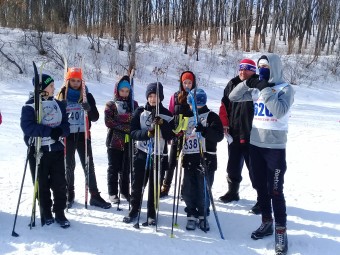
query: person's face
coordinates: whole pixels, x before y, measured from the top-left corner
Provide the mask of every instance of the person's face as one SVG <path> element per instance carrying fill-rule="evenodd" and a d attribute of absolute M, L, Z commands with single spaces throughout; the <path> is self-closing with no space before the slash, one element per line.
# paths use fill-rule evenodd
<path fill-rule="evenodd" d="M 123 98 L 127 98 L 129 96 L 129 92 L 130 92 L 129 88 L 124 87 L 120 89 L 118 93 L 119 93 L 119 96 Z"/>
<path fill-rule="evenodd" d="M 157 101 L 157 97 L 155 93 L 151 93 L 150 95 L 149 93 L 148 99 L 147 99 L 150 106 L 156 106 L 158 99 Z"/>
<path fill-rule="evenodd" d="M 251 76 L 255 74 L 255 72 L 248 70 L 244 69 L 240 69 L 242 70 L 239 70 L 239 76 L 242 81 L 249 79 Z"/>
<path fill-rule="evenodd" d="M 80 79 L 76 78 L 72 78 L 68 81 L 71 83 L 69 83 L 71 88 L 77 90 L 80 88 L 81 84 L 82 81 Z"/>
<path fill-rule="evenodd" d="M 47 96 L 45 97 L 52 97 L 54 94 L 55 89 L 54 84 L 54 82 L 50 83 L 44 90 L 46 93 L 47 91 Z"/>
<path fill-rule="evenodd" d="M 190 79 L 187 79 L 182 82 L 184 90 L 188 90 L 186 89 L 191 90 L 192 89 L 193 83 Z"/>

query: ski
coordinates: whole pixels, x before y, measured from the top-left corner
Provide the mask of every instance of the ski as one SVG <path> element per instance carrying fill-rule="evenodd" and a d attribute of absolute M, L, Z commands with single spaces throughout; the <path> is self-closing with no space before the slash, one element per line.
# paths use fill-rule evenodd
<path fill-rule="evenodd" d="M 159 124 L 156 124 L 155 127 L 154 148 L 154 166 L 153 164 L 154 173 L 153 177 L 154 181 L 154 201 L 156 213 L 156 218 L 155 222 L 156 230 L 157 232 L 157 227 L 159 212 L 160 190 L 160 185 L 161 179 L 160 181 L 161 173 L 160 175 L 161 169 L 161 152 L 162 152 L 164 148 L 160 148 L 160 128 Z M 159 83 L 157 78 L 156 97 L 156 105 L 155 118 L 160 116 L 159 115 L 159 106 L 160 102 L 159 97 Z"/>
<path fill-rule="evenodd" d="M 134 154 L 134 142 L 131 138 L 131 137 L 130 133 L 128 136 L 129 140 L 129 149 L 128 147 L 129 153 L 129 194 L 131 197 L 132 189 L 131 191 L 132 181 L 133 168 Z M 135 70 L 132 68 L 130 71 L 130 75 L 129 75 L 131 90 L 130 89 L 131 107 L 131 113 L 133 114 L 135 109 L 134 108 L 135 104 L 134 103 L 134 80 Z M 129 211 L 131 207 L 131 199 L 129 199 Z"/>
<path fill-rule="evenodd" d="M 178 209 L 180 192 L 181 180 L 182 165 L 183 153 L 180 152 L 184 145 L 185 141 L 185 134 L 188 126 L 188 122 L 189 118 L 187 117 L 183 117 L 183 114 L 179 114 L 179 124 L 176 129 L 172 131 L 177 135 L 181 132 L 183 132 L 182 141 L 180 137 L 179 136 L 177 141 L 176 156 L 176 160 L 177 164 L 175 170 L 175 183 L 174 187 L 173 204 L 172 220 L 170 237 L 173 238 L 174 236 L 173 232 L 174 228 L 174 226 L 178 227 L 177 221 Z M 180 179 L 178 182 L 178 170 L 180 170 Z M 177 194 L 177 207 L 176 204 L 176 192 Z M 175 208 L 176 210 L 176 223 L 175 220 Z M 179 160 L 181 154 L 181 159 L 179 163 Z"/>
<path fill-rule="evenodd" d="M 89 171 L 89 164 L 88 145 L 88 140 L 90 139 L 89 126 L 89 122 L 88 115 L 87 111 L 83 110 L 84 117 L 85 133 L 84 131 L 85 147 L 85 166 L 87 177 L 87 183 L 85 180 L 85 206 L 86 210 L 88 206 L 88 202 L 89 184 L 89 180 L 90 176 Z M 82 101 L 83 103 L 87 103 L 86 85 L 84 80 L 82 80 Z"/>
<path fill-rule="evenodd" d="M 36 200 L 38 200 L 39 208 L 40 209 L 41 225 L 44 226 L 45 224 L 45 220 L 43 216 L 43 212 L 39 202 L 40 198 L 39 193 L 39 181 L 38 177 L 39 177 L 38 173 L 40 165 L 40 160 L 42 156 L 41 147 L 41 137 L 35 137 L 35 154 L 36 162 L 35 166 L 34 187 L 33 200 L 32 207 L 30 225 L 30 229 L 35 226 L 36 206 Z M 42 113 L 42 100 L 41 96 L 42 90 L 41 92 L 42 74 L 43 64 L 41 65 L 40 70 L 40 75 L 35 62 L 33 62 L 34 74 L 34 105 L 36 122 L 39 124 L 41 123 Z"/>
<path fill-rule="evenodd" d="M 66 86 L 67 81 L 66 78 L 68 69 L 68 65 L 67 58 L 64 54 L 63 58 L 64 64 L 64 79 L 63 86 Z M 63 138 L 64 146 L 64 160 L 65 172 L 66 170 L 66 164 L 67 146 L 67 137 L 65 137 Z M 69 195 L 67 191 L 66 209 L 66 212 L 68 212 L 68 209 L 72 207 L 72 203 L 69 202 L 68 195 Z"/>

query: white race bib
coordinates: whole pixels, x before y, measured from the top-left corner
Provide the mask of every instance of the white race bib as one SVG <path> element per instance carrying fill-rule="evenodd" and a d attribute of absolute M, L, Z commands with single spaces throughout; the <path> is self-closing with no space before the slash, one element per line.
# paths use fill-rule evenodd
<path fill-rule="evenodd" d="M 81 104 L 71 102 L 67 104 L 67 108 L 66 111 L 68 115 L 68 120 L 70 124 L 70 133 L 85 132 L 84 117 L 84 112 L 81 106 Z"/>
<path fill-rule="evenodd" d="M 260 95 L 260 97 L 254 103 L 254 112 L 253 127 L 270 130 L 288 130 L 288 127 L 289 113 L 286 114 L 282 117 L 278 119 L 278 118 L 274 117 L 272 113 L 269 111 L 264 102 L 264 98 Z M 273 87 L 271 88 L 276 91 L 275 92 L 275 97 L 277 98 L 279 93 L 283 88 L 287 86 L 286 82 L 285 84 L 280 84 Z"/>

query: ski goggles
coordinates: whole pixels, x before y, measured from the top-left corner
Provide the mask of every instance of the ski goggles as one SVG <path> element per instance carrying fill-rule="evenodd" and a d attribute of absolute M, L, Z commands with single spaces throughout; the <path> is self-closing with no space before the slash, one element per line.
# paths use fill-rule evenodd
<path fill-rule="evenodd" d="M 239 71 L 246 70 L 247 70 L 251 71 L 256 72 L 256 67 L 252 65 L 243 63 L 244 64 L 240 64 L 239 67 Z"/>

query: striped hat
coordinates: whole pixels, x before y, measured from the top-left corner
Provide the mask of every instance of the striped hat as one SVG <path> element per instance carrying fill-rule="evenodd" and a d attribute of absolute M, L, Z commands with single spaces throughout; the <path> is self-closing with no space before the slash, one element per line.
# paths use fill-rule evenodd
<path fill-rule="evenodd" d="M 244 70 L 248 70 L 254 72 L 256 72 L 256 65 L 254 61 L 250 59 L 243 59 L 240 63 L 239 67 L 239 71 Z"/>

